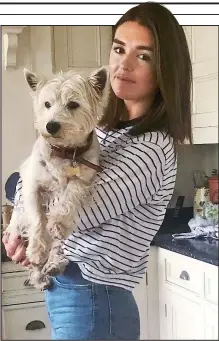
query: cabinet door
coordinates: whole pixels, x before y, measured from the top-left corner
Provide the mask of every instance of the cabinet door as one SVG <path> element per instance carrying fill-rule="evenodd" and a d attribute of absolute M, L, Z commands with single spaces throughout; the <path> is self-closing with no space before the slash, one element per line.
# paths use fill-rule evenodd
<path fill-rule="evenodd" d="M 208 340 L 218 340 L 218 306 L 215 304 L 208 303 L 205 307 L 205 339 Z"/>
<path fill-rule="evenodd" d="M 136 287 L 133 291 L 133 294 L 135 299 L 138 306 L 140 317 L 140 339 L 143 340 L 147 340 L 148 338 L 148 325 L 147 306 L 147 287 L 146 274 L 143 279 L 141 281 Z"/>
<path fill-rule="evenodd" d="M 108 65 L 110 51 L 112 43 L 112 26 L 53 26 L 54 50 L 54 57 L 55 71 L 58 72 L 61 70 L 66 71 L 73 69 L 77 72 L 87 75 L 93 70 L 97 69 L 103 65 Z"/>
<path fill-rule="evenodd" d="M 193 69 L 193 113 L 192 120 L 194 143 L 198 144 L 207 143 L 218 143 L 218 26 L 191 26 L 191 53 Z"/>
<path fill-rule="evenodd" d="M 203 310 L 200 304 L 189 299 L 177 293 L 175 293 L 166 289 L 165 297 L 162 301 L 160 307 L 160 331 L 161 339 L 182 340 L 190 340 L 203 339 L 204 335 L 203 320 Z"/>
<path fill-rule="evenodd" d="M 159 319 L 159 291 L 158 268 L 158 248 L 155 246 L 151 246 L 150 249 L 148 258 L 147 269 L 147 308 L 148 314 L 147 318 L 148 324 L 147 326 L 148 330 L 148 339 L 151 340 L 159 340 L 160 338 Z"/>

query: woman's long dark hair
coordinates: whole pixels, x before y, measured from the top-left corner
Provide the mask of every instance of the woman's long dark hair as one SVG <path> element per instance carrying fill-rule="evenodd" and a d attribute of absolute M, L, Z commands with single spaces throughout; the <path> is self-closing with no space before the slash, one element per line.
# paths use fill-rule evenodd
<path fill-rule="evenodd" d="M 163 6 L 154 2 L 147 2 L 132 8 L 124 14 L 113 28 L 113 39 L 118 27 L 122 24 L 128 21 L 133 21 L 147 28 L 151 31 L 154 41 L 155 74 L 158 82 L 159 89 L 151 107 L 138 123 L 128 131 L 134 136 L 150 131 L 163 131 L 169 133 L 173 138 L 176 144 L 185 142 L 185 138 L 188 142 L 192 143 L 191 120 L 191 100 L 192 70 L 191 61 L 186 38 L 183 28 L 179 24 L 171 12 Z M 109 101 L 99 125 L 107 131 L 114 129 L 123 113 L 126 109 L 123 100 L 119 99 L 114 93 L 110 86 Z"/>

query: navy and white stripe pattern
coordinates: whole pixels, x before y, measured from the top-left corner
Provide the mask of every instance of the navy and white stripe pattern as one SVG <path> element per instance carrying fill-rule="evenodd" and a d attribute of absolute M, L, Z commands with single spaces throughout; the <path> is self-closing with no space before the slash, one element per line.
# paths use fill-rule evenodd
<path fill-rule="evenodd" d="M 63 243 L 63 251 L 69 260 L 77 262 L 85 279 L 107 285 L 113 285 L 132 290 L 140 281 L 146 270 L 148 253 L 151 242 L 163 221 L 167 205 L 172 197 L 176 178 L 177 160 L 174 150 L 173 140 L 169 135 L 161 132 L 150 132 L 134 138 L 128 134 L 129 126 L 107 133 L 97 128 L 96 130 L 101 147 L 100 163 L 103 168 L 103 172 L 97 174 L 93 194 L 93 199 L 87 203 L 78 211 L 78 215 L 75 220 L 77 227 L 76 231 Z M 17 207 L 22 205 L 21 189 L 22 185 L 20 180 L 17 186 L 15 201 Z"/>
<path fill-rule="evenodd" d="M 144 134 L 138 137 L 133 137 L 128 134 L 128 127 L 113 131 L 107 134 L 100 129 L 96 129 L 101 147 L 100 163 L 104 169 L 102 173 L 98 173 L 95 183 L 92 202 L 86 205 L 78 212 L 77 222 L 77 230 L 65 242 L 63 248 L 66 255 L 71 261 L 78 262 L 84 278 L 102 284 L 119 286 L 131 291 L 139 283 L 146 270 L 148 253 L 151 242 L 163 221 L 167 205 L 172 197 L 175 183 L 177 162 L 172 138 L 167 134 L 160 132 L 153 132 Z"/>

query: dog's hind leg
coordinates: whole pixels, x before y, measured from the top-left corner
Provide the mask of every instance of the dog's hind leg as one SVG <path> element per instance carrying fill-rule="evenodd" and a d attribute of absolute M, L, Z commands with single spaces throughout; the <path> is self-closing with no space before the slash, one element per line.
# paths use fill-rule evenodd
<path fill-rule="evenodd" d="M 50 251 L 50 255 L 48 261 L 43 268 L 42 272 L 45 274 L 55 275 L 63 271 L 68 263 L 68 261 L 65 257 L 62 251 L 62 243 L 74 230 L 75 225 L 74 220 L 76 214 L 76 210 L 81 206 L 88 194 L 90 189 L 90 186 L 86 184 L 83 180 L 76 178 L 70 180 L 64 193 L 59 202 L 56 206 L 52 207 L 48 215 L 48 221 L 47 228 L 53 240 L 52 247 Z"/>
<path fill-rule="evenodd" d="M 45 275 L 55 276 L 56 275 L 63 272 L 69 261 L 66 259 L 62 250 L 62 246 L 63 240 L 67 237 L 68 233 L 64 233 L 66 232 L 66 228 L 59 222 L 54 222 L 54 221 L 50 219 L 47 225 L 47 227 L 53 239 L 48 261 L 47 261 L 42 270 L 42 274 Z"/>
<path fill-rule="evenodd" d="M 31 265 L 31 267 L 29 270 L 29 274 L 28 278 L 25 282 L 24 285 L 27 286 L 33 286 L 37 289 L 39 289 L 42 291 L 48 288 L 52 285 L 52 278 L 49 276 L 42 273 L 42 266 Z"/>

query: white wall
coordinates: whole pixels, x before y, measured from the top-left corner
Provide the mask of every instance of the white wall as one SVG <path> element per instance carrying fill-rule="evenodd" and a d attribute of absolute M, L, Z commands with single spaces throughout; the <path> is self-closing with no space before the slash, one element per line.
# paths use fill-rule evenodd
<path fill-rule="evenodd" d="M 2 65 L 2 193 L 2 201 L 4 204 L 4 185 L 9 175 L 15 171 L 17 171 L 20 164 L 27 156 L 30 152 L 35 136 L 33 125 L 33 118 L 31 97 L 23 75 L 23 67 L 31 68 L 29 43 L 30 37 L 28 28 L 25 28 L 22 34 L 19 38 L 19 47 L 17 52 L 18 64 L 18 68 L 15 70 L 4 70 L 4 59 Z M 3 60 L 4 58 L 4 52 L 3 54 Z"/>
<path fill-rule="evenodd" d="M 194 188 L 192 178 L 192 171 L 199 169 L 205 171 L 208 176 L 211 176 L 212 169 L 218 169 L 218 144 L 204 144 L 202 145 L 194 145 L 190 146 L 188 145 L 180 146 L 178 152 L 179 152 L 177 176 L 176 181 L 175 191 L 169 206 L 172 207 L 174 206 L 179 195 L 185 195 L 184 207 L 193 206 L 193 202 Z"/>
<path fill-rule="evenodd" d="M 31 69 L 35 72 L 44 74 L 49 76 L 52 72 L 52 38 L 50 26 L 43 27 L 39 26 L 30 26 L 25 28 L 19 36 L 19 40 L 17 54 L 17 66 L 16 70 L 4 70 L 4 59 L 2 65 L 2 204 L 6 202 L 5 195 L 4 186 L 7 179 L 13 172 L 18 171 L 21 164 L 30 153 L 36 137 L 33 122 L 32 102 L 29 90 L 23 75 L 23 67 Z M 4 45 L 2 48 L 4 58 Z"/>

